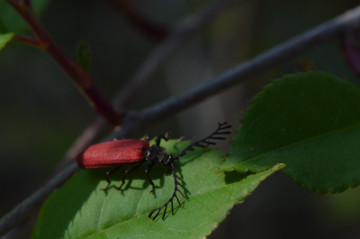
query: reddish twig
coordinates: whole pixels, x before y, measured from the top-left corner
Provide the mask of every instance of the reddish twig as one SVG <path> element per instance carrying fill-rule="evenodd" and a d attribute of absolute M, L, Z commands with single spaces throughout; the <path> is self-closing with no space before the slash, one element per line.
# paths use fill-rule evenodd
<path fill-rule="evenodd" d="M 194 34 L 198 32 L 220 14 L 234 5 L 242 2 L 245 0 L 218 0 L 207 5 L 194 15 L 185 18 L 171 30 L 166 38 L 148 57 L 142 64 L 136 73 L 126 85 L 115 94 L 113 101 L 116 108 L 118 108 L 130 101 L 140 87 L 164 62 L 191 38 Z"/>
<path fill-rule="evenodd" d="M 346 59 L 348 64 L 357 77 L 360 79 L 360 56 L 359 47 L 357 43 L 357 40 L 354 35 L 350 33 L 347 33 L 343 35 L 342 40 L 342 48 Z"/>
<path fill-rule="evenodd" d="M 29 8 L 32 9 L 32 5 L 31 0 L 24 0 L 24 4 Z"/>
<path fill-rule="evenodd" d="M 168 34 L 168 30 L 166 27 L 147 18 L 134 6 L 132 2 L 121 0 L 110 0 L 110 1 L 116 8 L 122 12 L 135 27 L 146 35 L 150 37 L 154 38 L 157 40 L 163 40 Z"/>
<path fill-rule="evenodd" d="M 68 59 L 51 38 L 36 17 L 33 11 L 32 12 L 30 1 L 20 2 L 13 0 L 6 0 L 22 17 L 28 24 L 38 38 L 38 41 L 27 37 L 17 36 L 16 39 L 37 47 L 48 53 L 64 70 L 73 80 L 85 96 L 93 108 L 112 125 L 115 126 L 119 124 L 121 120 L 116 113 L 113 107 L 93 84 L 88 73 L 78 64 Z"/>
<path fill-rule="evenodd" d="M 42 47 L 42 42 L 39 41 L 39 40 L 32 37 L 21 35 L 15 35 L 14 40 L 17 41 L 30 45 L 35 47 L 40 48 Z"/>

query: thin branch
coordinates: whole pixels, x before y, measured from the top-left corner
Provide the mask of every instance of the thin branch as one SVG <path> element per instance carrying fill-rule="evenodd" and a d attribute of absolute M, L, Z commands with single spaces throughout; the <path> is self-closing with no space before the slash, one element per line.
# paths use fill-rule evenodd
<path fill-rule="evenodd" d="M 204 85 L 194 88 L 183 94 L 137 112 L 130 112 L 126 116 L 122 129 L 118 132 L 110 137 L 121 137 L 127 134 L 132 130 L 142 127 L 152 122 L 172 113 L 177 112 L 209 96 L 252 77 L 263 73 L 272 67 L 295 57 L 301 53 L 342 34 L 346 31 L 355 29 L 360 26 L 360 6 L 359 6 L 326 23 L 321 25 L 282 44 L 226 72 Z M 61 184 L 75 172 L 77 168 L 75 162 L 71 162 L 66 168 L 35 193 L 0 220 L 0 235 L 2 235 L 16 224 L 33 208 L 34 204 L 39 203 L 45 199 L 55 187 Z"/>
<path fill-rule="evenodd" d="M 31 8 L 31 4 L 29 1 L 23 2 L 19 2 L 12 0 L 6 0 L 22 17 L 30 27 L 38 38 L 36 46 L 49 54 L 64 70 L 72 79 L 87 99 L 92 107 L 113 126 L 119 125 L 120 121 L 113 107 L 93 84 L 88 73 L 78 64 L 68 59 L 65 55 L 51 38 L 38 20 Z M 36 43 L 29 38 L 27 39 L 19 36 L 15 39 L 24 41 L 29 44 Z"/>
<path fill-rule="evenodd" d="M 59 165 L 57 165 L 54 171 L 54 175 L 60 171 L 71 161 L 82 151 L 87 147 L 97 138 L 99 137 L 99 135 L 108 125 L 101 117 L 97 117 L 82 133 L 76 140 L 66 153 L 64 158 L 62 160 Z"/>
<path fill-rule="evenodd" d="M 147 18 L 134 6 L 133 2 L 126 1 L 122 0 L 109 0 L 114 6 L 124 14 L 135 27 L 146 35 L 155 39 L 159 41 L 164 39 L 168 34 L 168 30 L 166 27 Z"/>
<path fill-rule="evenodd" d="M 63 171 L 49 180 L 48 183 L 39 189 L 29 197 L 26 199 L 0 220 L 0 236 L 4 234 L 8 231 L 15 225 L 20 222 L 24 215 L 31 213 L 37 204 L 41 204 L 44 199 L 44 195 L 49 195 L 54 189 L 58 187 L 72 175 L 78 168 L 78 167 L 75 161 L 74 161 L 66 167 Z"/>
<path fill-rule="evenodd" d="M 169 34 L 162 44 L 155 48 L 146 60 L 145 60 L 136 73 L 131 79 L 120 91 L 116 93 L 113 101 L 116 109 L 129 102 L 143 83 L 168 59 L 195 34 L 201 30 L 205 26 L 211 23 L 212 20 L 235 4 L 239 4 L 245 0 L 220 0 L 206 6 L 197 13 L 182 20 Z"/>
<path fill-rule="evenodd" d="M 24 4 L 30 9 L 32 9 L 32 5 L 31 0 L 24 0 Z"/>
<path fill-rule="evenodd" d="M 355 37 L 354 32 L 344 33 L 342 40 L 342 49 L 348 64 L 356 76 L 360 79 L 360 54 L 359 47 L 357 43 L 358 38 Z"/>
<path fill-rule="evenodd" d="M 43 44 L 39 40 L 32 37 L 21 35 L 15 35 L 14 40 L 17 41 L 33 46 L 38 48 L 42 48 Z"/>

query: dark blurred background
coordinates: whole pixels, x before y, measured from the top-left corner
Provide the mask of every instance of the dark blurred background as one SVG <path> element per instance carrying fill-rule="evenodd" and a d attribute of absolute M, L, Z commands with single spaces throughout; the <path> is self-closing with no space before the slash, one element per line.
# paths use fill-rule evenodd
<path fill-rule="evenodd" d="M 74 141 L 96 116 L 94 112 L 62 69 L 48 56 L 37 49 L 18 43 L 10 43 L 0 54 L 0 187 L 2 192 L 0 200 L 0 215 L 5 214 L 43 184 Z M 270 1 L 245 1 L 222 14 L 184 45 L 142 88 L 126 108 L 138 109 L 185 91 L 206 81 L 249 58 L 258 54 L 357 5 L 357 0 L 322 0 L 314 1 L 292 0 L 274 0 Z M 334 195 L 316 195 L 296 185 L 293 180 L 279 173 L 266 180 L 241 206 L 235 206 L 228 217 L 213 233 L 210 238 L 360 238 L 360 189 L 356 188 Z M 142 62 L 159 43 L 140 32 L 116 9 L 111 1 L 57 0 L 50 2 L 41 19 L 46 28 L 68 56 L 75 58 L 75 49 L 78 42 L 84 40 L 90 45 L 92 52 L 92 63 L 90 71 L 94 82 L 109 99 L 136 71 Z M 171 129 L 173 137 L 197 138 L 207 133 L 219 121 L 228 120 L 238 127 L 243 112 L 253 97 L 270 81 L 283 75 L 311 69 L 329 72 L 357 84 L 358 80 L 348 68 L 337 39 L 332 39 L 328 43 L 307 52 L 287 63 L 207 100 L 168 119 L 161 121 L 142 132 L 137 132 L 138 136 L 145 134 L 156 135 Z M 196 12 L 210 1 L 200 0 L 161 0 L 155 1 L 137 0 L 133 3 L 149 18 L 170 28 L 184 17 Z M 16 237 L 27 239 L 29 229 Z"/>

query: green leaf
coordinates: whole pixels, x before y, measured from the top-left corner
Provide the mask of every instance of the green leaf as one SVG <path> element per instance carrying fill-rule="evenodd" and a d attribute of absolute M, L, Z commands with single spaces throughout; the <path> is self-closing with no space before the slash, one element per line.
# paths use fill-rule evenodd
<path fill-rule="evenodd" d="M 77 58 L 80 65 L 85 71 L 89 71 L 90 66 L 91 62 L 91 52 L 89 44 L 86 44 L 88 43 L 82 41 L 78 43 L 76 51 L 77 55 Z"/>
<path fill-rule="evenodd" d="M 5 34 L 0 34 L 0 51 L 2 50 L 9 41 L 11 41 L 14 36 L 14 34 L 12 33 L 7 33 Z"/>
<path fill-rule="evenodd" d="M 236 136 L 233 141 L 234 145 L 229 159 L 224 166 L 224 170 L 236 170 L 240 172 L 245 172 L 249 170 L 253 172 L 265 170 L 276 163 L 285 163 L 284 172 L 294 178 L 298 184 L 320 193 L 331 192 L 340 192 L 351 186 L 359 185 L 360 181 L 360 91 L 350 83 L 325 73 L 305 73 L 286 76 L 270 84 L 254 100 L 250 109 L 246 112 Z"/>
<path fill-rule="evenodd" d="M 27 25 L 20 15 L 5 1 L 0 1 L 0 25 L 5 26 L 5 28 L 9 31 L 17 33 L 25 32 L 23 31 L 25 30 Z M 36 15 L 38 16 L 45 8 L 46 7 L 49 0 L 32 0 L 33 9 L 34 9 Z M 2 30 L 4 30 L 4 27 L 2 27 Z"/>
<path fill-rule="evenodd" d="M 159 218 L 153 221 L 147 216 L 151 210 L 160 206 L 168 200 L 172 193 L 174 185 L 172 176 L 164 173 L 168 170 L 163 166 L 157 166 L 151 174 L 157 187 L 155 196 L 149 193 L 150 189 L 142 171 L 132 174 L 123 193 L 115 190 L 110 190 L 107 195 L 100 190 L 106 186 L 104 170 L 98 170 L 82 171 L 73 176 L 63 187 L 52 194 L 46 202 L 40 213 L 38 221 L 33 233 L 33 239 L 50 238 L 54 239 L 63 238 L 70 238 L 74 239 L 83 238 L 140 238 L 144 239 L 149 238 L 165 239 L 178 238 L 202 238 L 215 229 L 235 203 L 240 203 L 258 186 L 260 182 L 283 166 L 278 165 L 268 170 L 253 174 L 225 173 L 217 173 L 218 168 L 222 164 L 225 154 L 216 150 L 198 149 L 181 158 L 179 171 L 185 185 L 188 199 L 180 199 L 183 205 L 180 209 L 175 202 L 175 215 L 168 214 L 164 221 Z M 175 154 L 185 147 L 188 143 L 172 140 L 162 144 L 169 152 Z M 120 176 L 114 177 L 113 184 L 120 185 Z"/>

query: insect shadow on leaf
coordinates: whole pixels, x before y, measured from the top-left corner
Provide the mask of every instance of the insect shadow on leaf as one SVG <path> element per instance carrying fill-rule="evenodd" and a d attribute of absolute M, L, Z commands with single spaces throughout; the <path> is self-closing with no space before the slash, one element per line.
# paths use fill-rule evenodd
<path fill-rule="evenodd" d="M 159 207 L 152 210 L 148 216 L 154 220 L 162 213 L 162 218 L 164 221 L 167 211 L 170 206 L 172 215 L 174 215 L 174 201 L 181 207 L 180 198 L 187 198 L 187 193 L 189 193 L 186 189 L 177 165 L 178 160 L 188 152 L 194 150 L 194 147 L 204 148 L 210 145 L 215 145 L 217 140 L 223 140 L 227 138 L 223 137 L 231 133 L 228 129 L 232 127 L 228 122 L 218 123 L 216 130 L 206 137 L 193 143 L 188 146 L 175 156 L 171 153 L 167 153 L 165 149 L 159 145 L 162 140 L 168 141 L 168 134 L 156 137 L 155 144 L 149 146 L 149 136 L 144 140 L 124 139 L 101 143 L 91 146 L 79 155 L 77 158 L 79 166 L 87 169 L 116 166 L 106 172 L 106 177 L 107 185 L 102 189 L 106 194 L 110 188 L 114 188 L 122 192 L 131 186 L 125 183 L 127 176 L 137 170 L 146 162 L 148 162 L 145 169 L 145 175 L 148 182 L 151 186 L 151 193 L 155 195 L 155 185 L 150 175 L 150 173 L 156 164 L 162 164 L 168 167 L 173 178 L 174 186 L 173 192 L 169 200 Z M 119 186 L 111 185 L 110 176 L 124 165 L 127 165 L 135 163 L 135 165 L 129 168 L 126 168 L 121 177 L 121 183 Z"/>

